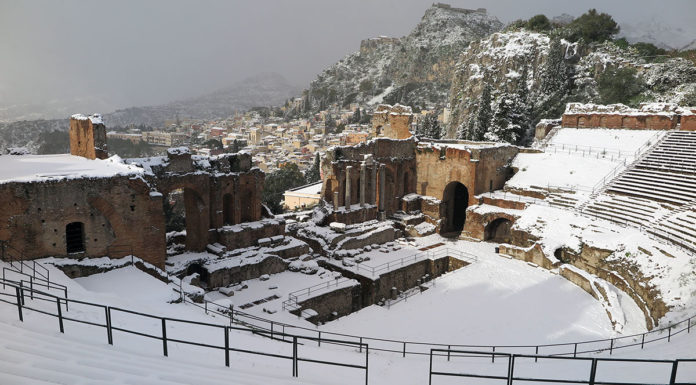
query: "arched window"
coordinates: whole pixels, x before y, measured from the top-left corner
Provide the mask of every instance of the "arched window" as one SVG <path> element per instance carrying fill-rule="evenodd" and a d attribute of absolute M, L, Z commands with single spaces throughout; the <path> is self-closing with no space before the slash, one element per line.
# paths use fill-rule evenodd
<path fill-rule="evenodd" d="M 84 224 L 81 222 L 73 222 L 66 225 L 65 233 L 66 239 L 67 254 L 85 252 L 84 231 Z"/>

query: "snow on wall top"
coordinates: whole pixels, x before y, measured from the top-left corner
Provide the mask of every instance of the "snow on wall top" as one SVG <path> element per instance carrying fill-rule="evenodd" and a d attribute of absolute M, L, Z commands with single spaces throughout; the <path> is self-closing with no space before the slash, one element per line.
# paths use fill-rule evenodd
<path fill-rule="evenodd" d="M 90 120 L 92 124 L 103 124 L 103 118 L 101 114 L 96 113 L 89 116 L 86 116 L 82 114 L 73 114 L 70 118 L 77 120 L 85 120 L 89 119 Z"/>
<path fill-rule="evenodd" d="M 590 103 L 567 103 L 565 114 L 571 115 L 576 114 L 606 114 L 629 115 L 662 115 L 666 116 L 681 115 L 689 115 L 693 113 L 688 109 L 679 107 L 676 103 L 659 103 L 642 103 L 638 109 L 632 108 L 623 104 L 618 104 L 602 105 Z"/>
<path fill-rule="evenodd" d="M 38 182 L 68 179 L 95 178 L 102 178 L 123 175 L 140 175 L 144 173 L 143 169 L 134 165 L 125 164 L 122 159 L 116 156 L 104 160 L 98 159 L 91 160 L 83 157 L 66 154 L 59 154 L 55 155 L 28 155 L 18 156 L 12 155 L 0 156 L 0 184 L 15 182 Z"/>

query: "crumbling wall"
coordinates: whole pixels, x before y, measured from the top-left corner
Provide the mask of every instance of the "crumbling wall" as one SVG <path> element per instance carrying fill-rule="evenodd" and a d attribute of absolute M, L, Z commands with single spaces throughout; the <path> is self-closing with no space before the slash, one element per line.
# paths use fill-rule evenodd
<path fill-rule="evenodd" d="M 0 227 L 0 239 L 17 251 L 20 258 L 31 259 L 52 256 L 77 257 L 98 257 L 102 256 L 121 257 L 133 254 L 158 267 L 163 268 L 165 255 L 165 229 L 161 195 L 150 195 L 150 187 L 141 179 L 122 176 L 107 178 L 62 180 L 53 182 L 9 183 L 0 185 Z M 84 252 L 73 254 L 67 253 L 66 226 L 74 222 L 83 223 Z"/>
<path fill-rule="evenodd" d="M 375 137 L 385 137 L 395 139 L 406 139 L 412 136 L 410 129 L 413 121 L 413 116 L 411 107 L 405 106 L 398 104 L 393 106 L 386 104 L 380 104 L 374 112 L 371 123 Z"/>
<path fill-rule="evenodd" d="M 90 159 L 106 159 L 108 155 L 106 140 L 106 129 L 101 119 L 101 115 L 93 115 L 89 117 L 79 114 L 71 116 L 69 133 L 70 139 L 70 154 L 80 156 Z"/>

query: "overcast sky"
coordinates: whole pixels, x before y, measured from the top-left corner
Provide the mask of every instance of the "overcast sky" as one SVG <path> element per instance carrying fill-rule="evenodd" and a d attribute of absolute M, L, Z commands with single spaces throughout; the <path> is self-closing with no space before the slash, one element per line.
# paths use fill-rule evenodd
<path fill-rule="evenodd" d="M 0 0 L 0 107 L 25 103 L 43 104 L 49 101 L 79 97 L 95 98 L 115 107 L 155 104 L 197 95 L 227 86 L 245 77 L 263 72 L 278 72 L 294 84 L 305 86 L 317 73 L 346 54 L 357 50 L 361 39 L 379 35 L 403 36 L 412 29 L 432 2 L 412 0 L 276 0 L 220 1 L 126 0 L 110 1 Z M 581 0 L 451 0 L 453 6 L 471 8 L 484 7 L 504 22 L 541 13 L 551 16 L 566 13 L 577 16 L 591 7 L 610 13 L 620 23 L 663 25 L 674 29 L 680 44 L 696 39 L 695 0 Z"/>

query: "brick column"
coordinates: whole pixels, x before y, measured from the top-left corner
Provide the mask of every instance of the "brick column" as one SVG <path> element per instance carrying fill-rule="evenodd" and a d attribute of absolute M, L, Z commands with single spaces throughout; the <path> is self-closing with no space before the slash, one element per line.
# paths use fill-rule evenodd
<path fill-rule="evenodd" d="M 349 210 L 351 205 L 351 192 L 352 182 L 351 180 L 352 166 L 346 166 L 345 173 L 346 177 L 345 188 L 345 204 L 346 210 Z"/>
<path fill-rule="evenodd" d="M 366 191 L 366 166 L 365 162 L 362 162 L 360 168 L 360 193 L 359 191 L 360 199 L 360 205 L 361 207 L 365 207 L 366 199 L 365 195 Z"/>
<path fill-rule="evenodd" d="M 385 208 L 385 194 L 386 172 L 386 168 L 384 164 L 380 164 L 379 167 L 379 212 L 383 212 Z"/>

